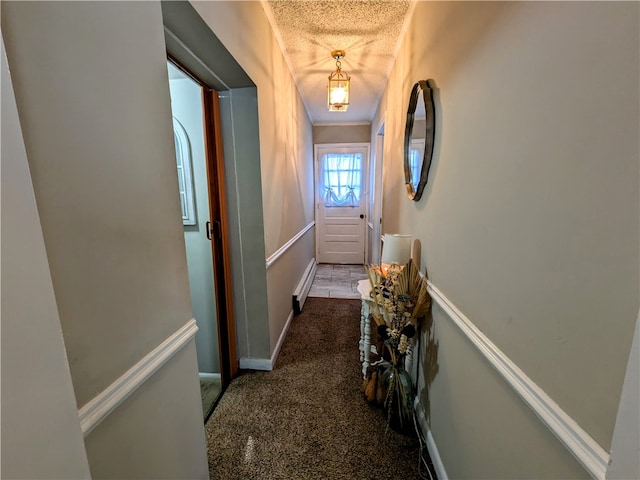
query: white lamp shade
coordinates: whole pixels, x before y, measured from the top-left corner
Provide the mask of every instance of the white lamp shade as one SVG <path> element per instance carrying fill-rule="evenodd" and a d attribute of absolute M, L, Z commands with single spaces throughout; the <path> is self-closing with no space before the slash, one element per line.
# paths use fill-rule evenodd
<path fill-rule="evenodd" d="M 411 235 L 391 234 L 385 234 L 381 260 L 381 264 L 388 265 L 394 262 L 404 266 L 411 258 L 411 249 L 412 237 Z"/>

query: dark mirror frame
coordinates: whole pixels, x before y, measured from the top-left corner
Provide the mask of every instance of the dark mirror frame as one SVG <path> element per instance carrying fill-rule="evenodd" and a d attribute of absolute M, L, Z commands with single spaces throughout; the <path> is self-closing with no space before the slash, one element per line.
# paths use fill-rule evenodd
<path fill-rule="evenodd" d="M 404 145 L 404 162 L 405 184 L 409 198 L 415 201 L 420 200 L 428 180 L 428 176 L 432 158 L 435 133 L 435 116 L 433 96 L 433 91 L 429 84 L 429 80 L 421 80 L 414 85 L 410 93 L 405 130 Z M 414 190 L 411 174 L 410 161 L 410 151 L 414 122 L 415 113 L 420 92 L 422 90 L 426 116 L 425 146 L 421 168 L 421 174 L 417 189 Z"/>

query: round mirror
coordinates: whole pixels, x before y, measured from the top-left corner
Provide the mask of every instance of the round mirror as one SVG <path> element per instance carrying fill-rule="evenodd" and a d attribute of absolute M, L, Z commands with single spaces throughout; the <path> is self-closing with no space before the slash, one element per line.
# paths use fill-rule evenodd
<path fill-rule="evenodd" d="M 433 94 L 428 81 L 419 81 L 413 87 L 410 94 L 406 123 L 404 143 L 404 161 L 405 183 L 409 198 L 415 201 L 420 199 L 427 183 L 429 170 L 432 158 L 435 129 L 435 120 Z"/>

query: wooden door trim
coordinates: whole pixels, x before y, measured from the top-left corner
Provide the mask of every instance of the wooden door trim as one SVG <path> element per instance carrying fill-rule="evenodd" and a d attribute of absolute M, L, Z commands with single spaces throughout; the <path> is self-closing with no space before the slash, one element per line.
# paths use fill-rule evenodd
<path fill-rule="evenodd" d="M 176 58 L 167 52 L 168 59 L 179 69 L 202 87 L 203 123 L 205 142 L 205 155 L 210 213 L 210 221 L 213 226 L 217 220 L 219 227 L 219 241 L 212 240 L 212 249 L 217 317 L 219 355 L 223 390 L 238 373 L 232 288 L 230 241 L 224 161 L 218 93 L 209 86 L 186 67 Z"/>
<path fill-rule="evenodd" d="M 218 311 L 218 332 L 219 338 L 224 338 L 226 342 L 220 342 L 221 352 L 222 379 L 225 386 L 236 374 L 238 369 L 233 308 L 231 266 L 230 262 L 231 254 L 230 250 L 226 184 L 224 174 L 224 158 L 222 144 L 221 121 L 218 95 L 215 90 L 205 87 L 203 91 L 205 142 L 210 208 L 212 216 L 211 221 L 215 227 L 212 237 L 212 251 L 214 263 L 214 279 L 216 283 L 216 299 Z"/>

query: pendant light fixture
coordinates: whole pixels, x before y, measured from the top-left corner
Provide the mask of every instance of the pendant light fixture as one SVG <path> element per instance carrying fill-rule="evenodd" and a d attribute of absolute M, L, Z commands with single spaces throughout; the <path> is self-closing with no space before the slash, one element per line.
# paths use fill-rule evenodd
<path fill-rule="evenodd" d="M 349 105 L 350 83 L 350 76 L 341 70 L 341 59 L 345 57 L 346 53 L 344 50 L 334 50 L 331 54 L 336 61 L 336 71 L 332 72 L 329 77 L 328 94 L 328 110 L 330 111 L 345 112 Z"/>

